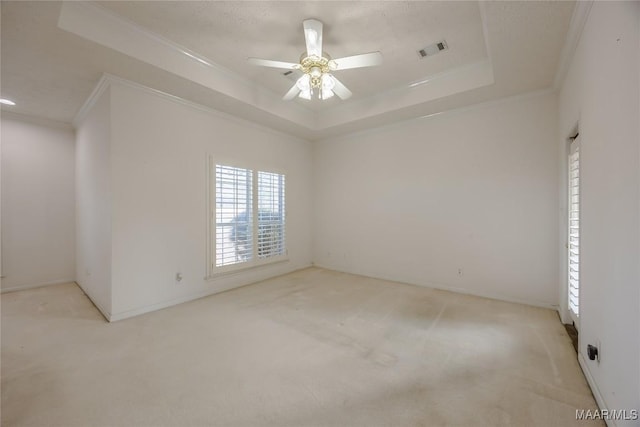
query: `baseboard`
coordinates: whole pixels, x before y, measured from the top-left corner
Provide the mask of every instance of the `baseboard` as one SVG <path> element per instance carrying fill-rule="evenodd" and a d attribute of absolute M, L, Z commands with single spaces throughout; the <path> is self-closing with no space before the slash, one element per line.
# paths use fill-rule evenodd
<path fill-rule="evenodd" d="M 110 322 L 111 315 L 110 312 L 103 307 L 98 303 L 96 301 L 90 294 L 82 285 L 82 284 L 76 281 L 75 283 L 89 300 L 98 310 L 103 316 L 106 320 Z"/>
<path fill-rule="evenodd" d="M 64 279 L 58 280 L 53 281 L 34 284 L 14 286 L 7 288 L 2 288 L 0 293 L 5 293 L 25 290 L 35 288 L 48 286 L 61 284 L 68 283 L 74 283 L 76 279 Z"/>
<path fill-rule="evenodd" d="M 362 273 L 337 269 L 314 263 L 314 267 L 322 268 L 328 270 L 349 274 L 357 275 L 380 280 L 391 281 L 399 283 L 428 288 L 433 289 L 443 290 L 456 293 L 475 296 L 502 301 L 549 309 L 558 311 L 558 306 L 555 304 L 547 303 L 536 301 L 532 301 L 509 297 L 500 294 L 488 292 L 481 292 L 474 290 L 467 289 L 436 282 L 421 283 L 409 282 L 390 277 L 377 276 L 373 276 Z"/>
<path fill-rule="evenodd" d="M 278 277 L 311 267 L 312 265 L 310 264 L 305 266 L 297 267 L 289 271 L 284 272 L 280 272 L 272 276 L 255 280 L 250 280 L 246 283 L 236 284 L 232 284 L 225 286 L 220 286 L 212 289 L 208 289 L 172 299 L 149 305 L 137 308 L 116 313 L 112 313 L 106 318 L 111 322 L 122 320 L 154 311 L 195 300 L 224 292 L 255 284 L 266 280 L 270 280 Z"/>
<path fill-rule="evenodd" d="M 111 322 L 112 316 L 106 309 L 89 297 L 90 296 L 83 291 L 88 298 L 91 302 L 98 310 L 108 322 Z"/>
<path fill-rule="evenodd" d="M 590 371 L 586 360 L 580 352 L 578 358 L 579 364 L 582 370 L 598 406 L 600 410 L 608 410 L 609 408 L 600 392 L 598 387 Z M 605 421 L 608 427 L 616 427 L 617 425 L 616 421 L 612 419 L 605 418 Z"/>
<path fill-rule="evenodd" d="M 250 284 L 245 284 L 246 285 L 231 286 L 227 288 L 221 288 L 211 289 L 187 295 L 177 298 L 133 309 L 111 314 L 107 319 L 111 322 L 117 321 L 151 312 L 176 305 L 184 303 L 219 293 L 229 290 L 249 285 Z"/>

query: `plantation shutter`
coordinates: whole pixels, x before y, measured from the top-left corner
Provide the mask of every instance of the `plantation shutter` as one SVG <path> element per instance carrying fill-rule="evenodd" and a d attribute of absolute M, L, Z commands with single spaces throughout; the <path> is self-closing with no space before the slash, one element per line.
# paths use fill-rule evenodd
<path fill-rule="evenodd" d="M 253 251 L 253 227 L 252 194 L 253 186 L 251 170 L 219 165 L 216 165 L 216 216 L 215 220 L 216 228 L 215 240 L 216 244 L 216 258 L 215 265 L 218 267 L 246 262 L 252 259 Z"/>
<path fill-rule="evenodd" d="M 571 144 L 568 164 L 569 174 L 568 181 L 569 185 L 568 192 L 569 197 L 568 206 L 568 212 L 569 214 L 568 223 L 568 299 L 569 309 L 577 316 L 579 315 L 580 253 L 580 179 L 579 142 L 576 140 Z"/>
<path fill-rule="evenodd" d="M 259 171 L 257 182 L 258 204 L 258 240 L 257 244 L 258 258 L 267 258 L 285 254 L 285 176 L 280 174 Z"/>

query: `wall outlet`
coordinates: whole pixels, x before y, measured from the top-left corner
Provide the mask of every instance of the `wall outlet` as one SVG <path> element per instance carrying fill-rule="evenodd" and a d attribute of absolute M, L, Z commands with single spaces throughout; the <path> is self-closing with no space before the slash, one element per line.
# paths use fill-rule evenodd
<path fill-rule="evenodd" d="M 458 267 L 457 272 L 458 277 L 463 277 L 464 273 L 463 269 Z"/>
<path fill-rule="evenodd" d="M 181 273 L 179 271 L 177 274 L 176 272 L 175 279 L 177 283 L 180 283 L 182 281 L 183 277 Z"/>

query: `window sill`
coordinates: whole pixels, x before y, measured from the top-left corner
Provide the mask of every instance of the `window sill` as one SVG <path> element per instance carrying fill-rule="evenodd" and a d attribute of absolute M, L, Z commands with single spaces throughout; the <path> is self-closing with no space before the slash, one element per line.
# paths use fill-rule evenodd
<path fill-rule="evenodd" d="M 264 268 L 273 266 L 277 264 L 280 264 L 289 262 L 289 258 L 287 257 L 280 258 L 251 265 L 250 266 L 240 267 L 218 272 L 214 271 L 204 278 L 204 280 L 209 281 L 213 281 L 217 279 L 222 277 L 233 276 Z"/>

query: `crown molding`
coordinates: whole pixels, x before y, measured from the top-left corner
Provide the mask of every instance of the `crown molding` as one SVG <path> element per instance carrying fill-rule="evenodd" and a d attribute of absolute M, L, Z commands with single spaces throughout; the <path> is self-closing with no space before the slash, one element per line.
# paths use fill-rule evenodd
<path fill-rule="evenodd" d="M 487 56 L 491 67 L 493 70 L 493 61 L 492 50 L 489 39 L 489 31 L 487 21 L 486 0 L 480 0 L 478 3 L 480 14 L 482 26 L 483 35 Z"/>
<path fill-rule="evenodd" d="M 455 115 L 471 111 L 479 110 L 499 106 L 506 103 L 516 102 L 556 93 L 556 89 L 549 87 L 550 88 L 541 89 L 514 95 L 479 102 L 474 104 L 466 105 L 429 114 L 396 121 L 388 124 L 342 133 L 336 135 L 318 139 L 313 141 L 321 144 L 327 141 L 339 141 L 350 138 L 374 133 L 385 130 L 390 130 L 404 126 L 415 122 L 434 119 L 443 116 Z"/>
<path fill-rule="evenodd" d="M 593 4 L 593 0 L 587 0 L 583 1 L 577 1 L 575 6 L 561 53 L 556 73 L 554 79 L 553 86 L 556 90 L 561 86 L 565 78 L 581 37 L 582 33 L 590 12 L 591 8 Z"/>
<path fill-rule="evenodd" d="M 88 113 L 93 107 L 102 94 L 108 89 L 110 82 L 110 75 L 106 74 L 103 74 L 92 92 L 73 118 L 72 123 L 75 128 L 79 128 L 78 127 L 86 117 Z"/>
<path fill-rule="evenodd" d="M 253 122 L 237 116 L 209 107 L 197 103 L 138 83 L 112 74 L 104 73 L 94 89 L 72 121 L 75 128 L 79 126 L 85 118 L 87 114 L 95 104 L 102 94 L 113 85 L 118 85 L 136 90 L 197 110 L 237 123 L 245 127 L 250 127 L 281 136 L 307 141 L 308 139 L 275 129 L 268 126 Z"/>
<path fill-rule="evenodd" d="M 213 61 L 115 14 L 95 4 L 88 2 L 63 2 L 58 20 L 58 28 L 95 43 L 111 49 L 179 77 L 195 83 L 221 95 L 229 97 L 283 120 L 292 122 L 309 129 L 315 127 L 315 113 L 299 104 L 283 103 L 280 96 L 251 80 L 245 78 L 219 65 Z"/>
<path fill-rule="evenodd" d="M 37 125 L 73 131 L 74 127 L 69 123 L 62 121 L 47 118 L 36 116 L 34 116 L 16 112 L 3 110 L 0 114 L 0 117 L 3 119 L 7 118 L 13 120 L 29 123 Z"/>

